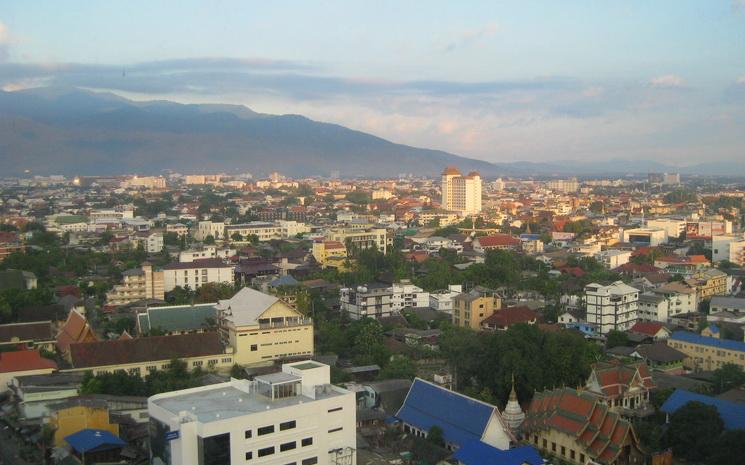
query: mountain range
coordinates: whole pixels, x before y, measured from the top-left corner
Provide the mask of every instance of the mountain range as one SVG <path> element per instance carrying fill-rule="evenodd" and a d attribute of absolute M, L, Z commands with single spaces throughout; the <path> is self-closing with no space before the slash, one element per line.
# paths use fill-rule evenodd
<path fill-rule="evenodd" d="M 391 142 L 376 136 L 337 125 L 315 121 L 299 115 L 274 115 L 257 113 L 244 106 L 219 104 L 183 104 L 166 101 L 133 101 L 115 95 L 72 88 L 37 88 L 12 92 L 0 91 L 0 173 L 11 176 L 24 173 L 78 175 L 155 174 L 168 170 L 184 173 L 237 173 L 250 172 L 261 176 L 274 170 L 290 176 L 326 176 L 337 170 L 342 177 L 388 177 L 406 173 L 430 176 L 437 176 L 446 165 L 454 165 L 465 171 L 477 170 L 487 177 L 525 175 L 545 176 L 600 175 L 678 171 L 684 174 L 727 175 L 745 175 L 745 165 L 733 163 L 707 164 L 678 168 L 650 161 L 618 160 L 591 162 L 566 161 L 547 163 L 512 162 L 494 163 L 463 157 L 443 151 L 419 148 Z"/>

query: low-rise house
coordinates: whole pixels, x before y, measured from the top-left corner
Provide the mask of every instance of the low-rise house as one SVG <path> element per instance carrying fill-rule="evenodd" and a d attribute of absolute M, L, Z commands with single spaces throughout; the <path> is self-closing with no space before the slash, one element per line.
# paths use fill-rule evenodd
<path fill-rule="evenodd" d="M 657 322 L 647 322 L 639 321 L 628 331 L 631 333 L 635 333 L 650 337 L 655 341 L 667 340 L 673 332 L 661 323 Z"/>
<path fill-rule="evenodd" d="M 474 251 L 482 254 L 489 250 L 519 250 L 523 244 L 519 238 L 506 234 L 494 234 L 496 235 L 484 236 L 478 236 L 473 239 L 472 246 Z"/>
<path fill-rule="evenodd" d="M 433 426 L 437 426 L 442 430 L 446 448 L 456 450 L 471 441 L 480 441 L 502 450 L 508 450 L 516 441 L 496 407 L 421 379 L 416 377 L 402 406 L 395 416 L 402 422 L 404 431 L 418 437 L 426 438 Z"/>
<path fill-rule="evenodd" d="M 645 463 L 646 457 L 641 448 L 632 424 L 590 393 L 566 388 L 536 393 L 526 414 L 526 418 L 522 425 L 523 441 L 532 445 L 543 452 L 574 465 L 584 465 L 590 460 L 606 465 Z"/>
<path fill-rule="evenodd" d="M 50 374 L 17 376 L 13 378 L 10 387 L 20 418 L 27 420 L 34 420 L 49 416 L 49 406 L 67 398 L 77 396 L 83 379 L 83 373 L 65 373 L 55 372 Z"/>
<path fill-rule="evenodd" d="M 119 435 L 119 425 L 111 421 L 107 402 L 101 399 L 82 397 L 74 397 L 50 406 L 50 413 L 49 424 L 54 429 L 53 447 L 60 447 L 64 445 L 66 437 L 87 428 L 92 428 L 108 431 L 117 436 Z"/>
<path fill-rule="evenodd" d="M 510 327 L 516 324 L 526 324 L 533 325 L 538 322 L 538 313 L 526 306 L 504 307 L 481 321 L 481 328 L 487 330 L 506 330 Z"/>
<path fill-rule="evenodd" d="M 13 270 L 0 270 L 0 290 L 13 289 L 23 289 L 28 290 L 37 288 L 37 278 L 35 274 L 29 271 Z"/>
<path fill-rule="evenodd" d="M 649 367 L 655 371 L 668 373 L 670 374 L 679 375 L 684 373 L 683 362 L 687 356 L 683 353 L 671 347 L 665 342 L 656 342 L 652 344 L 644 344 L 637 346 L 635 350 L 630 354 L 633 357 L 642 359 Z"/>
<path fill-rule="evenodd" d="M 745 315 L 745 298 L 737 297 L 713 296 L 710 301 L 709 308 L 709 314 L 715 314 L 719 312 L 730 312 L 736 314 L 741 314 Z"/>
<path fill-rule="evenodd" d="M 601 400 L 613 410 L 625 416 L 645 416 L 653 413 L 650 403 L 650 393 L 657 388 L 646 364 L 641 362 L 628 364 L 615 361 L 613 362 L 598 362 L 592 365 L 592 371 L 586 383 L 587 391 L 598 396 Z"/>

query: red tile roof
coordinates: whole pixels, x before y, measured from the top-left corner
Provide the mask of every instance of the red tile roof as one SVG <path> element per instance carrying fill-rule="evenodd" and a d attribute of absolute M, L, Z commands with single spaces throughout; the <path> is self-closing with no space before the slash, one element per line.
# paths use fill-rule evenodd
<path fill-rule="evenodd" d="M 13 352 L 0 352 L 0 373 L 5 373 L 27 371 L 46 369 L 57 369 L 57 365 L 54 361 L 41 357 L 40 352 L 36 350 L 24 350 Z"/>
<path fill-rule="evenodd" d="M 659 322 L 644 322 L 640 321 L 634 324 L 634 326 L 628 331 L 643 334 L 653 337 L 662 329 L 666 326 Z"/>
<path fill-rule="evenodd" d="M 486 318 L 481 322 L 482 326 L 493 328 L 506 328 L 519 323 L 535 323 L 538 316 L 535 311 L 526 306 L 518 306 L 514 307 L 510 307 L 498 310 L 493 314 Z"/>
<path fill-rule="evenodd" d="M 493 235 L 476 237 L 481 247 L 502 247 L 515 246 L 520 245 L 521 242 L 520 239 L 507 234 L 497 234 Z"/>
<path fill-rule="evenodd" d="M 625 365 L 617 361 L 611 362 L 598 362 L 593 364 L 591 378 L 594 376 L 598 383 L 603 394 L 610 399 L 617 397 L 628 391 L 634 386 L 638 386 L 648 389 L 652 389 L 656 387 L 648 368 L 644 362 L 639 362 Z"/>
<path fill-rule="evenodd" d="M 69 314 L 67 319 L 57 336 L 56 343 L 57 349 L 64 354 L 68 353 L 71 344 L 83 342 L 93 342 L 98 339 L 93 332 L 85 317 L 73 309 Z"/>
<path fill-rule="evenodd" d="M 136 363 L 213 355 L 218 356 L 224 353 L 224 348 L 216 332 L 199 333 L 170 336 L 160 336 L 130 339 L 71 344 L 70 348 L 71 362 L 74 368 L 83 368 Z"/>

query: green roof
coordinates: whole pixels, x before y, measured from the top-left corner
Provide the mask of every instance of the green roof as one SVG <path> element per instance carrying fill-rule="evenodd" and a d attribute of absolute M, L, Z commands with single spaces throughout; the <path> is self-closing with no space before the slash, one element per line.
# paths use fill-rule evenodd
<path fill-rule="evenodd" d="M 166 332 L 198 330 L 207 326 L 209 319 L 215 320 L 217 312 L 215 308 L 215 303 L 203 304 L 147 308 L 147 312 L 138 314 L 139 327 L 142 333 L 148 333 L 152 329 L 158 328 Z"/>

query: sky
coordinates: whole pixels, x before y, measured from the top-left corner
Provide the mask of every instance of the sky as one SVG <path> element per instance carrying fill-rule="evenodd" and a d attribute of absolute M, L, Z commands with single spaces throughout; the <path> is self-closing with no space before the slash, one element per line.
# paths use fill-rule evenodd
<path fill-rule="evenodd" d="M 652 160 L 676 165 L 745 160 L 745 0 L 487 1 L 248 1 L 206 0 L 50 1 L 0 0 L 0 88 L 6 91 L 58 85 L 104 90 L 139 100 L 165 99 L 188 103 L 235 103 L 266 113 L 298 114 L 368 132 L 404 144 L 439 149 L 487 161 Z"/>

